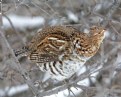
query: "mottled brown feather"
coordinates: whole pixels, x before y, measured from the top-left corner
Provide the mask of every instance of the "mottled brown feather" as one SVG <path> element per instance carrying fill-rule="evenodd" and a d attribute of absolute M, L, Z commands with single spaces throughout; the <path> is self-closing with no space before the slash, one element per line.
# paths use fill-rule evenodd
<path fill-rule="evenodd" d="M 90 35 L 88 34 L 82 33 L 76 29 L 72 27 L 68 26 L 54 26 L 50 27 L 46 27 L 41 30 L 38 31 L 35 35 L 32 40 L 26 47 L 28 51 L 24 51 L 27 52 L 27 55 L 31 61 L 43 63 L 49 62 L 57 60 L 59 60 L 59 56 L 63 54 L 65 54 L 66 57 L 69 57 L 72 53 L 75 50 L 77 54 L 78 54 L 83 57 L 92 57 L 98 50 L 101 43 L 103 39 L 104 33 L 104 29 L 101 27 L 94 27 L 90 28 Z M 76 47 L 78 43 L 79 48 L 77 47 Z M 22 54 L 24 52 L 23 50 Z"/>
<path fill-rule="evenodd" d="M 32 40 L 30 44 L 28 45 L 30 52 L 28 54 L 30 60 L 37 62 L 49 62 L 53 61 L 58 60 L 59 55 L 61 55 L 65 52 L 69 54 L 69 53 L 73 53 L 72 52 L 73 45 L 72 42 L 77 35 L 78 37 L 78 35 L 80 32 L 74 28 L 70 27 L 62 26 L 53 26 L 51 27 L 47 27 L 38 32 Z M 47 59 L 49 59 L 51 60 L 47 60 L 43 58 L 42 58 L 41 54 L 47 55 L 45 56 L 49 58 Z M 36 60 L 35 60 L 30 57 L 34 57 L 32 56 L 37 57 Z M 57 40 L 52 40 L 48 38 L 54 38 Z M 60 42 L 58 41 L 61 40 Z M 59 48 L 62 47 L 61 49 Z M 36 56 L 34 55 L 37 54 Z M 72 48 L 70 48 L 71 46 Z M 61 42 L 62 41 L 64 42 Z M 39 56 L 41 57 L 38 57 Z M 40 59 L 41 58 L 43 59 Z"/>

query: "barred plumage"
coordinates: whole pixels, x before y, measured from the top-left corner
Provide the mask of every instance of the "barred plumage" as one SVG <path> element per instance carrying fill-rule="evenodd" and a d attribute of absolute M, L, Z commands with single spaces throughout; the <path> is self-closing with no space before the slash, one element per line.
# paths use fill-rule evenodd
<path fill-rule="evenodd" d="M 45 72 L 49 72 L 49 73 L 53 79 L 61 80 L 66 79 L 70 77 L 79 70 L 81 66 L 83 66 L 86 61 L 90 58 L 95 55 L 95 54 L 98 50 L 102 41 L 103 41 L 104 37 L 104 32 L 105 30 L 101 27 L 94 27 L 90 28 L 90 34 L 91 35 L 82 33 L 76 29 L 72 27 L 64 26 L 55 26 L 51 27 L 46 27 L 42 30 L 38 32 L 29 44 L 24 47 L 26 48 L 21 49 L 19 54 L 19 50 L 18 49 L 15 53 L 16 56 L 23 53 L 27 53 L 26 54 L 31 61 L 36 63 L 40 69 L 41 70 Z"/>

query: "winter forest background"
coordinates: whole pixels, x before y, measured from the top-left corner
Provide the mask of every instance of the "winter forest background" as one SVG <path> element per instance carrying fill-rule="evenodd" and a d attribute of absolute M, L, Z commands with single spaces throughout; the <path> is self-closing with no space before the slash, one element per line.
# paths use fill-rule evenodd
<path fill-rule="evenodd" d="M 45 96 L 52 97 L 121 97 L 121 0 L 0 0 L 0 97 L 41 97 Z M 42 27 L 51 26 L 54 25 L 69 25 L 74 27 L 78 29 L 82 32 L 87 32 L 88 28 L 94 25 L 104 26 L 107 30 L 104 41 L 99 50 L 97 54 L 86 63 L 84 69 L 82 69 L 81 75 L 73 80 L 68 81 L 68 83 L 60 82 L 55 84 L 50 80 L 44 83 L 40 83 L 44 76 L 45 78 L 44 73 L 39 70 L 36 65 L 27 60 L 26 57 L 20 58 L 16 58 L 14 54 L 14 50 L 24 45 L 29 42 L 38 29 L 42 29 Z"/>

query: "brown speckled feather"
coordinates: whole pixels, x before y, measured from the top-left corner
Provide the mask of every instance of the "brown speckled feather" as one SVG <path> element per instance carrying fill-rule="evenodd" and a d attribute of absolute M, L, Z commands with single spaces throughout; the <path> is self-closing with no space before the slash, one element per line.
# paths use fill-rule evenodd
<path fill-rule="evenodd" d="M 45 38 L 49 36 L 56 35 L 58 38 L 59 36 L 63 38 L 63 40 L 70 41 L 72 39 L 73 35 L 76 35 L 73 33 L 77 33 L 75 34 L 79 33 L 79 31 L 72 27 L 62 26 L 53 26 L 51 27 L 46 27 L 41 30 L 39 30 L 35 36 L 33 38 L 29 46 L 31 46 L 28 48 L 35 48 L 37 45 L 38 44 Z"/>
<path fill-rule="evenodd" d="M 16 57 L 17 55 L 26 54 L 29 59 L 33 62 L 35 62 L 40 69 L 40 70 L 49 72 L 49 73 L 53 79 L 61 80 L 66 79 L 70 77 L 76 72 L 80 69 L 80 67 L 84 65 L 86 61 L 90 59 L 91 57 L 95 55 L 99 48 L 104 38 L 104 34 L 105 30 L 101 27 L 93 27 L 90 29 L 90 33 L 88 34 L 81 33 L 80 31 L 72 27 L 62 26 L 54 26 L 50 27 L 46 27 L 37 33 L 29 44 L 15 52 Z"/>
<path fill-rule="evenodd" d="M 28 45 L 30 52 L 29 54 L 28 52 L 29 59 L 33 61 L 41 63 L 45 62 L 49 62 L 53 61 L 58 60 L 59 56 L 60 55 L 61 55 L 65 52 L 69 54 L 69 53 L 73 53 L 72 52 L 73 45 L 72 42 L 75 36 L 77 36 L 80 32 L 74 28 L 70 27 L 62 26 L 54 26 L 50 27 L 47 27 L 38 32 L 32 40 L 30 44 Z M 45 55 L 47 57 L 44 57 Z M 70 48 L 71 46 L 72 48 Z M 43 54 L 44 56 L 42 56 Z"/>

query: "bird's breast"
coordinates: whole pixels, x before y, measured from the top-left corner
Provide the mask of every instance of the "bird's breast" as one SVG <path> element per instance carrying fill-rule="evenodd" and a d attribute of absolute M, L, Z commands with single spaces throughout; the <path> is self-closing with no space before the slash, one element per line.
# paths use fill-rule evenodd
<path fill-rule="evenodd" d="M 45 71 L 43 72 L 48 72 L 51 76 L 52 79 L 55 79 L 60 81 L 61 80 L 68 79 L 69 78 L 75 73 L 84 65 L 85 61 L 81 61 L 77 59 L 73 59 L 75 58 L 61 61 L 56 61 L 44 63 L 37 63 L 38 67 L 39 65 L 40 70 Z"/>

